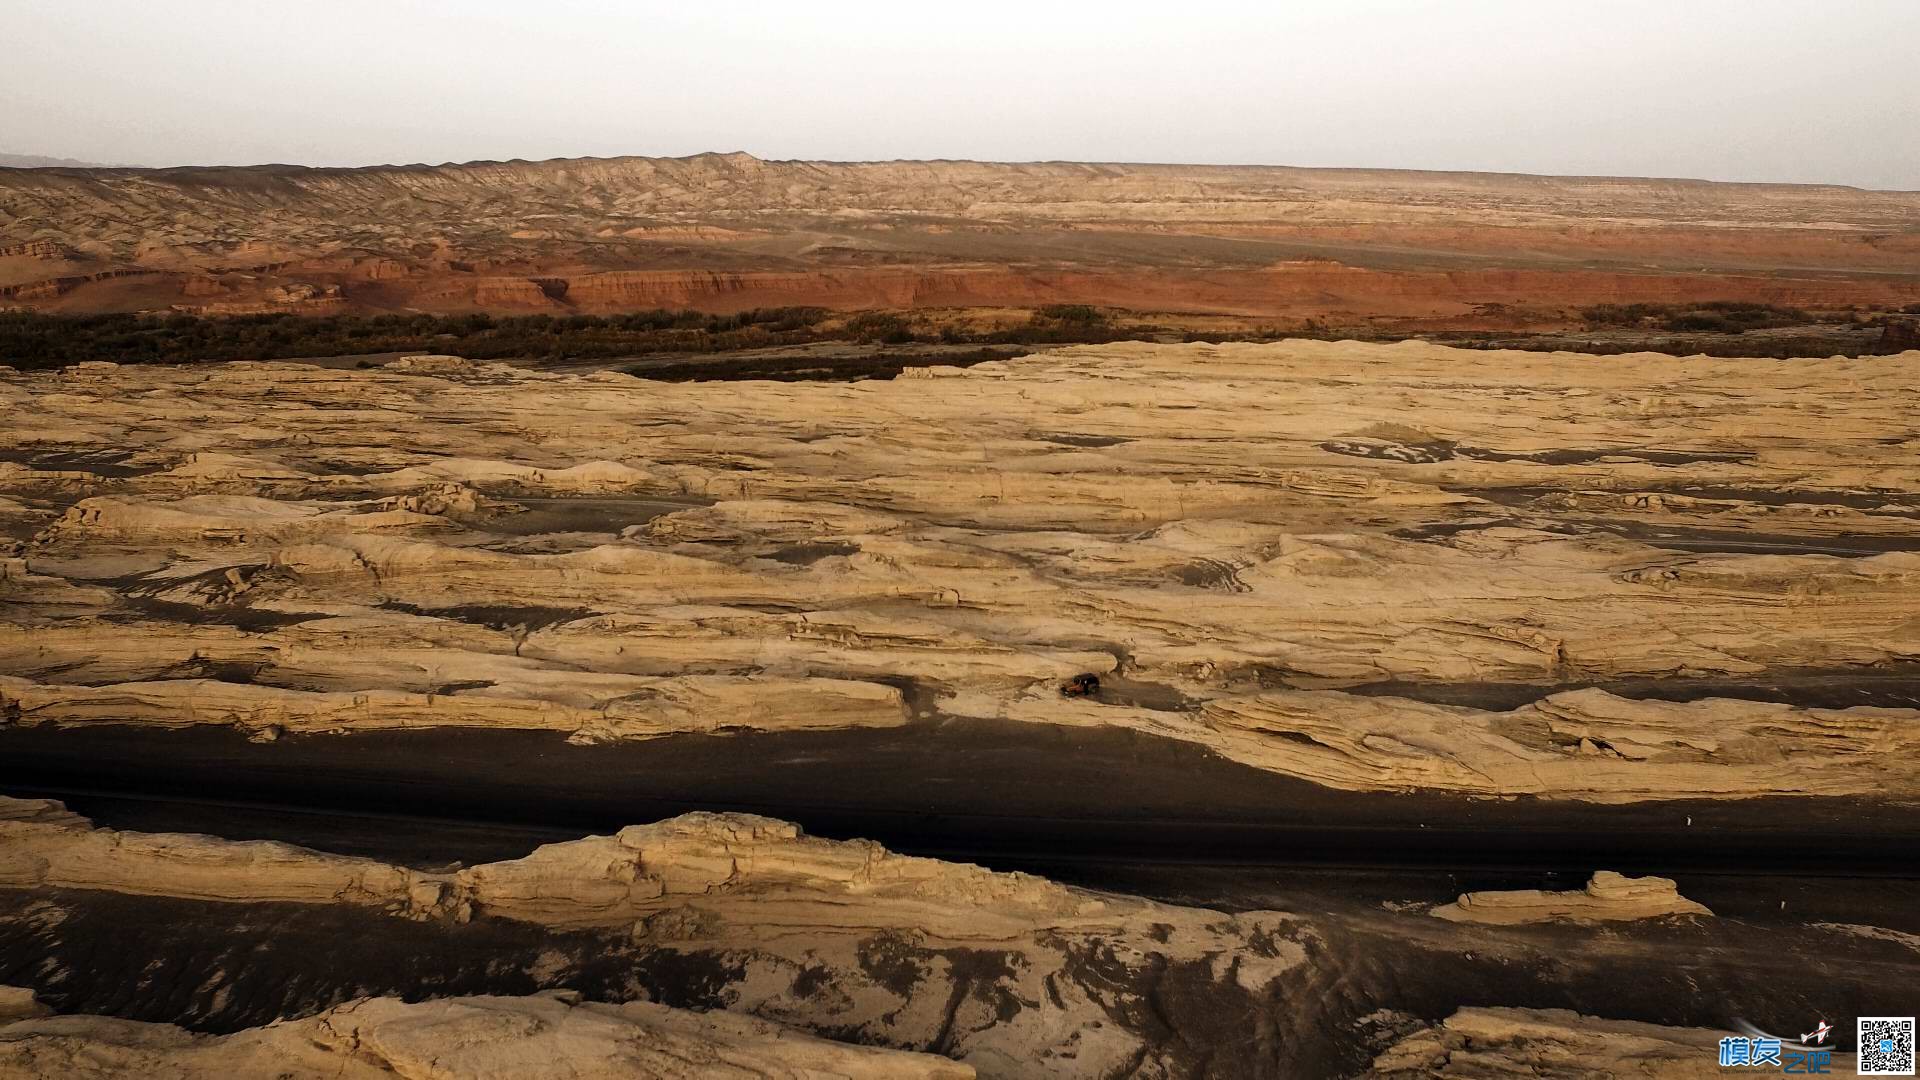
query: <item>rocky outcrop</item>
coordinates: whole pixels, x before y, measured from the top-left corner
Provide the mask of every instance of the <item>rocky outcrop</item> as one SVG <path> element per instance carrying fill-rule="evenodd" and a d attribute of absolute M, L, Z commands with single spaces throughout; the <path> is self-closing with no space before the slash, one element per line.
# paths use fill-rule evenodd
<path fill-rule="evenodd" d="M 1920 318 L 1894 318 L 1890 317 L 1883 326 L 1878 343 L 1878 352 L 1891 353 L 1913 350 L 1920 350 Z"/>
<path fill-rule="evenodd" d="M 276 287 L 270 295 L 271 300 L 281 303 L 314 303 L 324 301 L 341 299 L 342 295 L 339 285 L 316 285 L 308 283 L 292 283 Z"/>
<path fill-rule="evenodd" d="M 596 954 L 619 956 L 637 972 L 662 963 L 709 975 L 705 993 L 736 1011 L 863 1043 L 935 1049 L 997 1076 L 1107 1075 L 1121 1068 L 1177 1073 L 1208 1053 L 1196 1032 L 1212 1024 L 1183 1010 L 1163 1016 L 1147 1003 L 1166 993 L 1207 998 L 1214 1014 L 1252 1029 L 1283 978 L 1305 961 L 1314 931 L 1304 920 L 1268 910 L 1228 914 L 1076 889 L 1025 875 L 893 854 L 876 844 L 812 839 L 788 823 L 739 814 L 695 814 L 538 849 L 525 858 L 442 871 L 417 870 L 278 844 L 98 829 L 47 802 L 0 799 L 0 889 L 62 890 L 246 904 L 319 905 L 453 925 L 505 920 L 553 933 L 592 934 Z M 0 1045 L 42 1029 L 0 1031 Z"/>
<path fill-rule="evenodd" d="M 1434 908 L 1432 915 L 1454 922 L 1473 922 L 1504 925 L 1555 921 L 1583 923 L 1608 922 L 1677 916 L 1711 916 L 1711 910 L 1680 895 L 1673 880 L 1659 877 L 1629 877 L 1610 871 L 1598 871 L 1583 890 L 1562 892 L 1524 890 L 1465 893 L 1455 903 Z"/>
<path fill-rule="evenodd" d="M 131 833 L 100 829 L 51 800 L 0 798 L 0 834 L 8 839 L 1 887 L 98 889 L 131 894 L 245 901 L 338 902 L 374 907 L 405 916 L 466 919 L 484 914 L 556 927 L 646 925 L 663 913 L 691 903 L 723 913 L 734 900 L 763 911 L 758 919 L 734 928 L 743 933 L 768 933 L 779 917 L 775 897 L 786 893 L 800 919 L 814 905 L 860 902 L 863 926 L 910 925 L 940 937 L 999 936 L 1025 923 L 1106 925 L 1140 916 L 1168 917 L 1197 928 L 1213 913 L 1193 913 L 1126 898 L 1107 898 L 1025 875 L 893 854 L 873 842 L 824 840 L 807 836 L 792 824 L 744 814 L 692 814 L 599 837 L 545 846 L 523 859 L 437 873 L 268 842 L 238 842 L 197 835 Z"/>
<path fill-rule="evenodd" d="M 1692 910 L 1666 883 L 1598 874 L 1586 894 L 1478 894 L 1461 905 L 1492 917 L 1443 922 L 1419 904 L 1369 902 L 1316 883 L 1311 916 L 1175 905 L 809 836 L 791 824 L 744 814 L 695 814 L 539 848 L 526 857 L 461 866 L 409 866 L 276 844 L 99 828 L 49 800 L 0 799 L 0 963 L 41 996 L 0 987 L 0 1076 L 255 1074 L 265 1059 L 277 1075 L 359 1076 L 364 1067 L 435 1076 L 536 1076 L 556 1061 L 583 1075 L 898 1076 L 1026 1078 L 1196 1075 L 1367 1076 L 1664 1075 L 1696 1050 L 1710 1068 L 1719 1033 L 1532 1010 L 1464 1008 L 1440 1025 L 1421 1020 L 1497 992 L 1506 1000 L 1579 999 L 1592 1011 L 1710 1025 L 1729 1013 L 1772 1025 L 1802 1020 L 1802 991 L 1783 974 L 1783 941 L 1833 1009 L 1864 1012 L 1917 968 L 1910 936 L 1878 926 L 1797 924 L 1766 918 L 1661 918 Z M 1294 876 L 1254 873 L 1233 906 L 1298 887 Z M 1172 887 L 1192 891 L 1235 876 L 1206 869 Z"/>
<path fill-rule="evenodd" d="M 1559 693 L 1509 711 L 1482 710 L 1336 692 L 1279 692 L 1212 699 L 1192 712 L 1057 702 L 1038 692 L 1013 703 L 1005 715 L 1040 723 L 1117 725 L 1200 744 L 1236 761 L 1347 790 L 1445 791 L 1471 795 L 1528 796 L 1610 802 L 1671 798 L 1746 798 L 1772 795 L 1920 797 L 1920 780 L 1905 760 L 1919 748 L 1911 709 L 1817 709 L 1722 698 L 1683 703 L 1621 698 L 1596 689 Z"/>
<path fill-rule="evenodd" d="M 22 987 L 0 986 L 0 1024 L 10 1024 L 17 1021 L 33 1019 L 51 1014 L 52 1010 L 39 1002 L 31 991 Z"/>
<path fill-rule="evenodd" d="M 56 300 L 81 287 L 95 283 L 138 276 L 152 275 L 156 272 L 139 268 L 117 268 L 8 284 L 0 284 L 0 298 L 24 302 Z"/>
<path fill-rule="evenodd" d="M 526 997 L 465 997 L 413 1003 L 384 998 L 355 1001 L 312 1016 L 220 1036 L 195 1035 L 178 1027 L 94 1016 L 26 1017 L 0 1015 L 0 1077 L 28 1080 L 53 1076 L 87 1080 L 121 1077 L 273 1076 L 290 1080 L 353 1080 L 413 1076 L 546 1080 L 617 1076 L 659 1080 L 807 1080 L 827 1076 L 861 1080 L 970 1080 L 971 1067 L 930 1055 L 830 1042 L 757 1019 L 722 1012 L 696 1013 L 644 1002 L 600 1005 L 563 992 Z"/>
<path fill-rule="evenodd" d="M 446 691 L 421 693 L 374 690 L 314 692 L 191 678 L 91 686 L 33 683 L 0 675 L 0 709 L 13 722 L 24 724 L 134 723 L 168 727 L 218 724 L 276 738 L 281 733 L 344 732 L 416 728 L 482 728 L 561 731 L 578 741 L 658 737 L 679 733 L 755 730 L 780 731 L 897 726 L 906 722 L 899 689 L 875 683 L 820 679 L 751 679 L 727 676 L 654 678 L 614 675 L 580 677 L 533 668 L 524 687 L 497 680 L 479 680 L 480 686 L 451 683 Z"/>
<path fill-rule="evenodd" d="M 0 258 L 26 258 L 49 261 L 63 261 L 76 258 L 78 253 L 60 242 L 49 240 L 34 240 L 0 246 Z"/>
<path fill-rule="evenodd" d="M 371 860 L 331 855 L 277 843 L 220 841 L 207 836 L 126 833 L 94 828 L 87 819 L 66 812 L 57 802 L 0 798 L 0 851 L 0 888 L 72 888 L 238 902 L 340 903 L 370 906 L 417 917 L 470 918 L 473 903 L 448 880 Z"/>

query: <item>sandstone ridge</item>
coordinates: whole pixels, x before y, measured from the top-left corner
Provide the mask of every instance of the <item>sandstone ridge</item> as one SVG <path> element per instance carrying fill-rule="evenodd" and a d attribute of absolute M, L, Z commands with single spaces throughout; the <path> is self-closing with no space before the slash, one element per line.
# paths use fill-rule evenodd
<path fill-rule="evenodd" d="M 462 997 L 407 1004 L 389 997 L 355 1001 L 313 1016 L 220 1036 L 195 1035 L 174 1026 L 91 1016 L 48 1017 L 0 1023 L 0 1077 L 28 1080 L 56 1076 L 87 1080 L 135 1075 L 154 1078 L 275 1076 L 287 1080 L 370 1080 L 398 1075 L 533 1080 L 615 1076 L 657 1080 L 806 1080 L 826 1076 L 860 1080 L 971 1080 L 971 1067 L 930 1055 L 829 1042 L 759 1020 L 722 1012 L 694 1013 L 639 1001 L 616 1005 L 582 1002 L 577 995 L 559 992 L 528 997 Z"/>
<path fill-rule="evenodd" d="M 1313 931 L 1305 920 L 1268 910 L 1228 914 L 1064 887 L 1033 877 L 892 854 L 875 844 L 811 839 L 790 824 L 744 815 L 696 814 L 539 849 L 523 859 L 428 872 L 281 844 L 99 829 L 47 800 L 0 800 L 0 889 L 39 895 L 107 894 L 286 909 L 290 904 L 481 930 L 503 919 L 637 972 L 663 964 L 709 975 L 725 992 L 706 999 L 727 1009 L 861 1043 L 932 1049 L 1004 1078 L 1053 1076 L 1064 1063 L 1091 1076 L 1143 1061 L 1163 1070 L 1192 1054 L 1191 1020 L 1175 1026 L 1115 1004 L 1149 997 L 1175 982 L 1249 1022 L 1303 960 Z M 313 1020 L 325 1032 L 366 1021 L 417 1034 L 420 1053 L 469 1026 L 482 1036 L 470 1050 L 488 1055 L 496 1028 L 614 1038 L 639 1051 L 653 1035 L 602 1029 L 628 1023 L 658 1030 L 663 1040 L 715 1038 L 744 1061 L 831 1062 L 833 1053 L 809 1041 L 783 1060 L 767 1027 L 650 1009 L 541 1002 L 453 1001 L 427 1007 L 379 1001 L 343 1007 Z M 189 1052 L 211 1063 L 290 1036 L 277 1027 L 198 1044 L 178 1032 L 56 1017 L 0 1031 L 0 1044 L 34 1062 L 87 1053 L 90 1040 L 168 1055 Z M 900 1067 L 942 1077 L 972 1075 L 909 1058 Z M 334 1068 L 359 1068 L 321 1047 Z M 546 978 L 568 967 L 556 953 Z"/>
<path fill-rule="evenodd" d="M 1451 921 L 1508 924 L 1554 921 L 1594 923 L 1676 916 L 1711 916 L 1711 910 L 1680 895 L 1673 880 L 1659 877 L 1628 877 L 1612 871 L 1597 871 L 1583 890 L 1560 892 L 1533 890 L 1464 893 L 1455 903 L 1433 909 L 1432 915 Z"/>

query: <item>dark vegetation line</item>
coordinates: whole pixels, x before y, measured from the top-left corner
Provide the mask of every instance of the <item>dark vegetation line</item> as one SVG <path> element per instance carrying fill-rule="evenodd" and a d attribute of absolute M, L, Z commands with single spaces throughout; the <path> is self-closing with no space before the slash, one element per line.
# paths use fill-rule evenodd
<path fill-rule="evenodd" d="M 1767 329 L 1808 324 L 1816 321 L 1815 316 L 1802 309 L 1735 301 L 1709 301 L 1690 305 L 1673 305 L 1640 303 L 1623 305 L 1603 304 L 1581 309 L 1579 314 L 1589 327 L 1650 328 L 1676 332 L 1708 332 L 1741 333 L 1748 330 Z"/>
<path fill-rule="evenodd" d="M 952 324 L 932 327 L 907 315 L 882 312 L 839 314 L 817 307 L 764 308 L 726 315 L 661 309 L 613 315 L 526 315 L 522 316 L 401 314 L 308 316 L 277 314 L 227 316 L 114 314 L 54 315 L 24 311 L 0 312 L 0 363 L 31 371 L 99 360 L 137 364 L 317 357 L 412 351 L 449 353 L 477 360 L 553 361 L 634 357 L 650 353 L 720 353 L 828 342 L 897 345 L 920 343 L 981 346 L 1105 342 L 1165 333 L 1152 327 L 1120 328 L 1093 307 L 1060 305 L 1038 309 L 1025 325 L 976 333 Z"/>
<path fill-rule="evenodd" d="M 1732 300 L 1683 305 L 1599 305 L 1578 311 L 1583 330 L 1422 332 L 1416 327 L 1267 326 L 1217 332 L 1191 331 L 1156 324 L 1142 314 L 1078 304 L 1042 305 L 1017 326 L 983 329 L 933 313 L 872 312 L 838 313 L 819 307 L 762 308 L 726 315 L 660 309 L 609 315 L 340 315 L 51 314 L 0 310 L 0 364 L 38 371 L 98 360 L 137 364 L 322 357 L 401 352 L 449 353 L 477 360 L 553 362 L 675 356 L 673 365 L 637 365 L 632 372 L 659 379 L 742 377 L 735 361 L 694 357 L 833 342 L 873 346 L 940 345 L 949 350 L 937 356 L 894 355 L 861 358 L 755 357 L 752 377 L 805 379 L 888 378 L 910 364 L 977 362 L 1016 354 L 1020 346 L 1141 340 L 1171 342 L 1271 341 L 1286 338 L 1394 340 L 1414 336 L 1461 347 L 1788 357 L 1899 351 L 1889 324 L 1901 314 L 1865 314 L 1851 310 L 1819 313 Z"/>

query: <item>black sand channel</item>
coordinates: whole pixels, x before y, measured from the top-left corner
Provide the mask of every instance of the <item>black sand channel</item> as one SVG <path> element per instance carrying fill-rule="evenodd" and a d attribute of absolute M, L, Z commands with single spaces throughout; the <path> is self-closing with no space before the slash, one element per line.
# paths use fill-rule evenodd
<path fill-rule="evenodd" d="M 1830 798 L 1779 798 L 1603 805 L 1535 799 L 1475 800 L 1450 795 L 1341 792 L 1236 764 L 1193 745 L 1132 732 L 949 718 L 885 730 L 702 735 L 580 746 L 553 732 L 446 730 L 293 736 L 262 744 L 228 729 L 164 730 L 131 725 L 0 728 L 0 792 L 56 796 L 105 825 L 133 829 L 186 828 L 239 837 L 221 821 L 260 820 L 261 835 L 303 842 L 303 829 L 327 838 L 317 846 L 382 855 L 378 821 L 391 818 L 467 823 L 472 829 L 439 829 L 437 860 L 501 858 L 500 829 L 521 830 L 511 844 L 600 832 L 698 810 L 747 811 L 795 821 L 817 836 L 877 839 L 895 850 L 954 858 L 1043 864 L 1050 858 L 1409 868 L 1462 867 L 1579 873 L 1602 867 L 1631 873 L 1717 870 L 1862 877 L 1920 877 L 1920 811 L 1879 801 Z"/>

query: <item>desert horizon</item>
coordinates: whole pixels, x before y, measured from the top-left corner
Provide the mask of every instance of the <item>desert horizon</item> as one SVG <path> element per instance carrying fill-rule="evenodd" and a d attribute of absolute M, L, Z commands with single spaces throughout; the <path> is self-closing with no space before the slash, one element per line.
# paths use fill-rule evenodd
<path fill-rule="evenodd" d="M 1325 163 L 1230 161 L 1208 162 L 1140 159 L 1044 158 L 1029 159 L 946 156 L 876 158 L 780 157 L 737 148 L 729 150 L 712 149 L 682 154 L 651 154 L 639 151 L 598 154 L 560 154 L 542 157 L 482 157 L 434 162 L 374 161 L 337 165 L 265 160 L 244 162 L 181 162 L 169 164 L 114 164 L 0 151 L 0 168 L 160 172 L 205 170 L 292 169 L 317 171 L 403 170 L 515 165 L 548 165 L 573 162 L 614 161 L 629 159 L 686 161 L 710 157 L 747 159 L 772 164 L 876 165 L 903 164 L 1076 165 L 1160 168 L 1287 170 L 1330 172 L 1401 173 L 1577 180 L 1646 180 L 1685 183 L 1773 187 L 1829 187 L 1893 194 L 1920 193 L 1920 188 L 1882 187 L 1829 180 L 1730 179 L 1673 175 L 1533 172 L 1489 168 L 1329 164 Z"/>
<path fill-rule="evenodd" d="M 1135 333 L 1273 334 L 1335 331 L 1369 339 L 1430 333 L 1555 334 L 1590 329 L 1581 312 L 1607 306 L 1745 303 L 1828 315 L 1828 324 L 1920 303 L 1920 239 L 1909 230 L 1920 195 L 1825 187 L 1402 171 L 1163 165 L 778 162 L 739 154 L 336 170 L 272 167 L 138 171 L 11 171 L 0 176 L 0 302 L 48 314 L 151 312 L 203 315 L 595 314 L 665 309 L 725 314 L 784 307 L 901 313 L 924 339 L 992 337 L 1044 305 L 1090 305 L 1142 318 Z M 1826 350 L 1854 352 L 1866 344 L 1840 336 Z"/>

